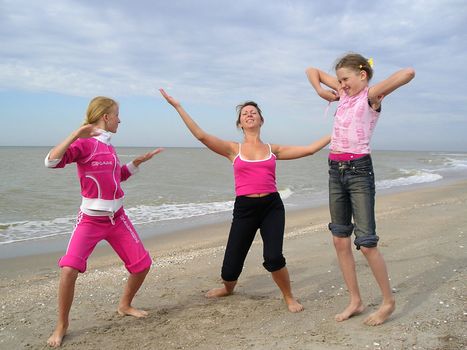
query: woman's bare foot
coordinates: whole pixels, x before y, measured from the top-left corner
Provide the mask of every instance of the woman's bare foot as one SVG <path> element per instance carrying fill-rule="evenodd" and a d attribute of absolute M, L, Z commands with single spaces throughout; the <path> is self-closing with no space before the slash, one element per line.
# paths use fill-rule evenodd
<path fill-rule="evenodd" d="M 205 297 L 210 298 L 223 297 L 228 296 L 232 294 L 232 292 L 229 292 L 225 287 L 215 288 L 214 288 L 208 291 L 205 295 Z"/>
<path fill-rule="evenodd" d="M 292 297 L 290 298 L 285 298 L 285 301 L 287 305 L 289 311 L 293 313 L 297 313 L 303 311 L 304 309 L 303 305 L 298 302 L 297 300 Z"/>
<path fill-rule="evenodd" d="M 131 306 L 123 307 L 119 306 L 117 310 L 118 314 L 122 316 L 132 316 L 137 318 L 141 318 L 149 316 L 147 312 L 143 310 L 137 309 Z"/>
<path fill-rule="evenodd" d="M 60 347 L 67 330 L 68 326 L 62 326 L 57 325 L 54 331 L 47 341 L 47 345 L 55 348 Z"/>
<path fill-rule="evenodd" d="M 394 311 L 395 309 L 395 300 L 391 300 L 393 301 L 388 303 L 383 303 L 377 311 L 369 315 L 364 321 L 364 323 L 370 326 L 375 326 L 380 325 L 385 322 Z"/>
<path fill-rule="evenodd" d="M 365 306 L 360 303 L 356 304 L 355 304 L 350 303 L 344 311 L 340 313 L 335 315 L 335 320 L 339 322 L 341 322 L 346 320 L 353 316 L 357 315 L 361 313 L 365 310 Z"/>

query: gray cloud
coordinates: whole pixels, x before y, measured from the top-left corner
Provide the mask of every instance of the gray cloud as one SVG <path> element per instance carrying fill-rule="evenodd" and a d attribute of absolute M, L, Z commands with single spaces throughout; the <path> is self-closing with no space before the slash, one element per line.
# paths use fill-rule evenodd
<path fill-rule="evenodd" d="M 323 102 L 318 99 L 306 81 L 304 70 L 308 65 L 314 65 L 330 72 L 335 58 L 348 51 L 356 51 L 375 58 L 375 80 L 383 79 L 396 70 L 408 66 L 415 66 L 418 76 L 397 98 L 394 114 L 403 119 L 410 113 L 418 121 L 429 115 L 435 120 L 448 117 L 465 124 L 466 98 L 462 83 L 466 75 L 467 47 L 467 10 L 464 1 L 340 1 L 313 2 L 309 1 L 135 1 L 50 1 L 2 0 L 0 4 L 0 91 L 50 92 L 65 95 L 84 97 L 100 94 L 119 96 L 153 96 L 156 88 L 163 87 L 176 91 L 177 95 L 200 104 L 223 104 L 253 98 L 263 101 L 278 115 L 292 109 L 300 119 L 323 113 Z"/>

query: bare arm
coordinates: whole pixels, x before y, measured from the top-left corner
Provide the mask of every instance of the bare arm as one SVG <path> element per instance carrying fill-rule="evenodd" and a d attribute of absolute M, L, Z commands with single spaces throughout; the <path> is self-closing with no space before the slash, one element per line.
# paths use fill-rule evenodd
<path fill-rule="evenodd" d="M 393 91 L 409 82 L 414 78 L 415 74 L 415 70 L 412 68 L 407 68 L 400 70 L 390 76 L 386 79 L 372 86 L 369 90 L 368 97 L 372 105 L 376 103 L 381 102 L 382 98 L 393 92 Z"/>
<path fill-rule="evenodd" d="M 313 67 L 306 68 L 306 74 L 310 83 L 316 91 L 319 96 L 328 101 L 331 102 L 339 100 L 339 96 L 337 92 L 339 88 L 339 84 L 337 78 L 330 75 L 318 69 Z M 322 84 L 326 85 L 326 86 L 332 90 L 323 89 Z"/>
<path fill-rule="evenodd" d="M 178 113 L 192 134 L 196 138 L 210 149 L 215 152 L 231 160 L 234 158 L 237 152 L 235 142 L 225 141 L 207 133 L 202 129 L 198 125 L 184 109 L 179 102 L 172 97 L 167 94 L 163 89 L 160 89 L 162 96 L 166 99 L 168 103 L 172 105 Z"/>
<path fill-rule="evenodd" d="M 328 135 L 306 146 L 292 146 L 272 145 L 272 152 L 276 155 L 277 159 L 282 160 L 288 160 L 295 159 L 311 155 L 317 152 L 323 148 L 330 143 L 331 137 L 332 136 Z"/>
<path fill-rule="evenodd" d="M 49 153 L 49 160 L 56 159 L 61 159 L 67 150 L 70 145 L 79 138 L 87 138 L 99 135 L 100 133 L 97 128 L 97 127 L 91 124 L 86 125 L 82 126 L 73 132 L 65 139 L 60 143 L 53 148 Z"/>

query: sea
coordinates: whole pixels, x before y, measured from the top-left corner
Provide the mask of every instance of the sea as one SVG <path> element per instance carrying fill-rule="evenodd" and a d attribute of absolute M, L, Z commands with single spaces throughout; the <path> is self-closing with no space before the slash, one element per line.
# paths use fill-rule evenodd
<path fill-rule="evenodd" d="M 122 184 L 125 195 L 125 208 L 136 229 L 142 238 L 160 234 L 174 234 L 181 229 L 230 220 L 235 196 L 233 179 L 232 164 L 226 159 L 205 148 L 166 148 L 163 152 L 141 166 L 141 171 Z M 63 169 L 49 169 L 44 166 L 44 159 L 51 147 L 8 147 L 2 146 L 0 152 L 0 259 L 15 255 L 40 253 L 46 246 L 64 250 L 66 245 L 57 246 L 52 244 L 57 238 L 68 239 L 72 231 L 81 200 L 79 184 L 74 163 Z M 377 195 L 393 191 L 403 191 L 419 186 L 434 185 L 467 178 L 467 153 L 460 152 L 396 151 L 376 151 L 371 152 L 375 169 Z M 278 161 L 277 166 L 277 185 L 287 211 L 309 208 L 327 204 L 327 152 L 324 150 L 312 156 L 296 160 Z M 152 149 L 146 148 L 116 147 L 121 164 L 129 162 L 137 156 Z"/>

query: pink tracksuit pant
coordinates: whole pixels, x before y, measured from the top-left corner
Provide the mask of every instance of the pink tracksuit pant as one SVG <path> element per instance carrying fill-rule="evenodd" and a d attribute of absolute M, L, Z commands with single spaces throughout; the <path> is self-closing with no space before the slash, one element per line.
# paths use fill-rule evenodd
<path fill-rule="evenodd" d="M 151 266 L 152 260 L 149 254 L 144 247 L 131 222 L 121 207 L 115 214 L 113 218 L 108 216 L 90 216 L 83 213 L 79 212 L 76 225 L 69 242 L 66 253 L 59 261 L 59 267 L 67 266 L 76 269 L 81 272 L 85 272 L 87 265 L 87 260 L 97 244 L 102 240 L 108 241 L 109 243 L 125 264 L 126 269 L 131 273 L 134 274 L 144 271 Z"/>

